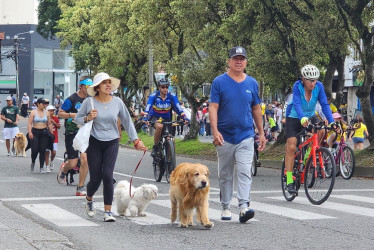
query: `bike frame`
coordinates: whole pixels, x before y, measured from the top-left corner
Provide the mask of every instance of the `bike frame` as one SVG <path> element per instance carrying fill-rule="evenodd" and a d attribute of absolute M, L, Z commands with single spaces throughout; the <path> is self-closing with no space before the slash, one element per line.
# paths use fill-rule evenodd
<path fill-rule="evenodd" d="M 313 165 L 316 166 L 317 164 L 317 158 L 316 151 L 320 148 L 319 144 L 318 135 L 317 133 L 313 133 L 312 137 L 302 143 L 298 145 L 298 152 L 295 153 L 294 160 L 300 153 L 300 158 L 298 162 L 298 167 L 300 174 L 301 178 L 300 182 L 302 183 L 300 184 L 304 184 L 305 167 L 301 172 L 301 166 L 303 161 L 302 148 L 306 146 L 311 142 L 312 142 L 311 151 L 306 162 L 308 162 L 311 156 L 313 161 Z M 321 157 L 319 157 L 319 163 L 324 171 L 324 167 L 323 162 Z M 317 171 L 314 171 L 314 174 L 316 178 L 317 176 Z M 325 173 L 323 170 L 322 173 L 325 178 Z"/>

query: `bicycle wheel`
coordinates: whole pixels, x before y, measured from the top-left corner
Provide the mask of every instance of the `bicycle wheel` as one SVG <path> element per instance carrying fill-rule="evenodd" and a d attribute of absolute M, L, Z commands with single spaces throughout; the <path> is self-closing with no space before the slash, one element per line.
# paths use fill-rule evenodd
<path fill-rule="evenodd" d="M 347 146 L 343 148 L 341 158 L 340 156 L 339 163 L 340 171 L 342 176 L 345 180 L 349 180 L 353 175 L 355 167 L 355 159 L 353 149 L 348 146 Z"/>
<path fill-rule="evenodd" d="M 251 171 L 252 172 L 252 176 L 256 176 L 257 172 L 257 167 L 258 165 L 257 154 L 255 150 L 253 156 Z"/>
<path fill-rule="evenodd" d="M 308 160 L 305 171 L 305 192 L 307 197 L 312 204 L 319 205 L 326 201 L 331 193 L 334 186 L 336 171 L 336 166 L 335 161 L 330 151 L 326 148 L 319 148 L 316 153 L 317 162 L 316 166 L 314 166 L 312 157 Z"/>
<path fill-rule="evenodd" d="M 156 153 L 156 155 L 153 160 L 154 177 L 155 177 L 156 182 L 160 182 L 164 173 L 165 169 L 164 166 L 162 154 L 162 150 L 159 144 L 157 155 Z"/>
<path fill-rule="evenodd" d="M 296 195 L 295 194 L 291 194 L 286 190 L 287 182 L 287 178 L 286 174 L 284 158 L 283 160 L 281 172 L 281 183 L 282 191 L 284 196 L 287 201 L 291 201 L 295 199 Z"/>
<path fill-rule="evenodd" d="M 166 170 L 165 173 L 165 177 L 168 183 L 170 182 L 170 175 L 175 168 L 176 166 L 175 149 L 175 145 L 173 140 L 172 139 L 165 141 L 165 161 L 164 159 L 165 164 L 165 166 L 164 164 Z"/>

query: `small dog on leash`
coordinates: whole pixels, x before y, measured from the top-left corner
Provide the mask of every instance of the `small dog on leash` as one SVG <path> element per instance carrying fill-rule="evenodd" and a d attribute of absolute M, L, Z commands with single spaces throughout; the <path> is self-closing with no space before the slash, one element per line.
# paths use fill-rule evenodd
<path fill-rule="evenodd" d="M 123 181 L 119 181 L 114 190 L 116 206 L 117 206 L 117 211 L 120 216 L 124 216 L 126 213 L 126 209 L 129 209 L 131 216 L 146 216 L 145 212 L 144 212 L 147 207 L 152 199 L 155 199 L 158 195 L 158 189 L 156 185 L 150 184 L 144 184 L 139 187 L 135 188 L 132 185 L 131 192 L 131 198 L 129 193 L 130 191 L 130 183 L 124 179 Z"/>
<path fill-rule="evenodd" d="M 18 132 L 15 137 L 14 146 L 16 154 L 16 156 L 21 156 L 21 153 L 23 157 L 26 157 L 26 152 L 25 152 L 27 144 L 27 139 L 25 135 L 21 132 Z"/>

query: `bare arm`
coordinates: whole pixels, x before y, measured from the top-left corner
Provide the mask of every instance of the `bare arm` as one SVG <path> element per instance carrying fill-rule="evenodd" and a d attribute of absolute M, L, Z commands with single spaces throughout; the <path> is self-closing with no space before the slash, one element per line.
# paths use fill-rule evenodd
<path fill-rule="evenodd" d="M 265 149 L 266 144 L 266 140 L 264 134 L 262 118 L 262 116 L 261 107 L 259 103 L 258 105 L 252 106 L 252 112 L 253 118 L 255 122 L 258 132 L 259 136 L 259 140 L 260 144 L 258 149 L 261 151 Z"/>
<path fill-rule="evenodd" d="M 218 130 L 217 124 L 218 120 L 217 111 L 218 113 L 219 104 L 217 103 L 210 103 L 209 108 L 209 114 L 211 129 L 213 134 L 213 138 L 214 138 L 213 144 L 217 146 L 222 146 L 224 141 L 223 137 L 219 131 Z"/>
<path fill-rule="evenodd" d="M 33 135 L 31 129 L 32 131 L 32 127 L 35 114 L 35 110 L 34 110 L 30 112 L 30 115 L 28 121 L 28 128 L 29 138 L 32 139 L 33 139 Z"/>
<path fill-rule="evenodd" d="M 67 119 L 71 118 L 74 119 L 76 115 L 76 113 L 69 113 L 60 108 L 58 113 L 58 117 L 63 119 Z"/>
<path fill-rule="evenodd" d="M 50 115 L 47 111 L 47 126 L 51 134 L 53 134 L 53 129 Z"/>

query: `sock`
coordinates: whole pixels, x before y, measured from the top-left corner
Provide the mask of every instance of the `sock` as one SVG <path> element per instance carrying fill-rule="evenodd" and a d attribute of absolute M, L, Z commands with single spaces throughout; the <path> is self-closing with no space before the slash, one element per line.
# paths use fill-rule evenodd
<path fill-rule="evenodd" d="M 293 179 L 293 173 L 291 171 L 287 171 L 286 173 L 287 177 L 287 185 L 293 183 L 294 182 Z"/>

